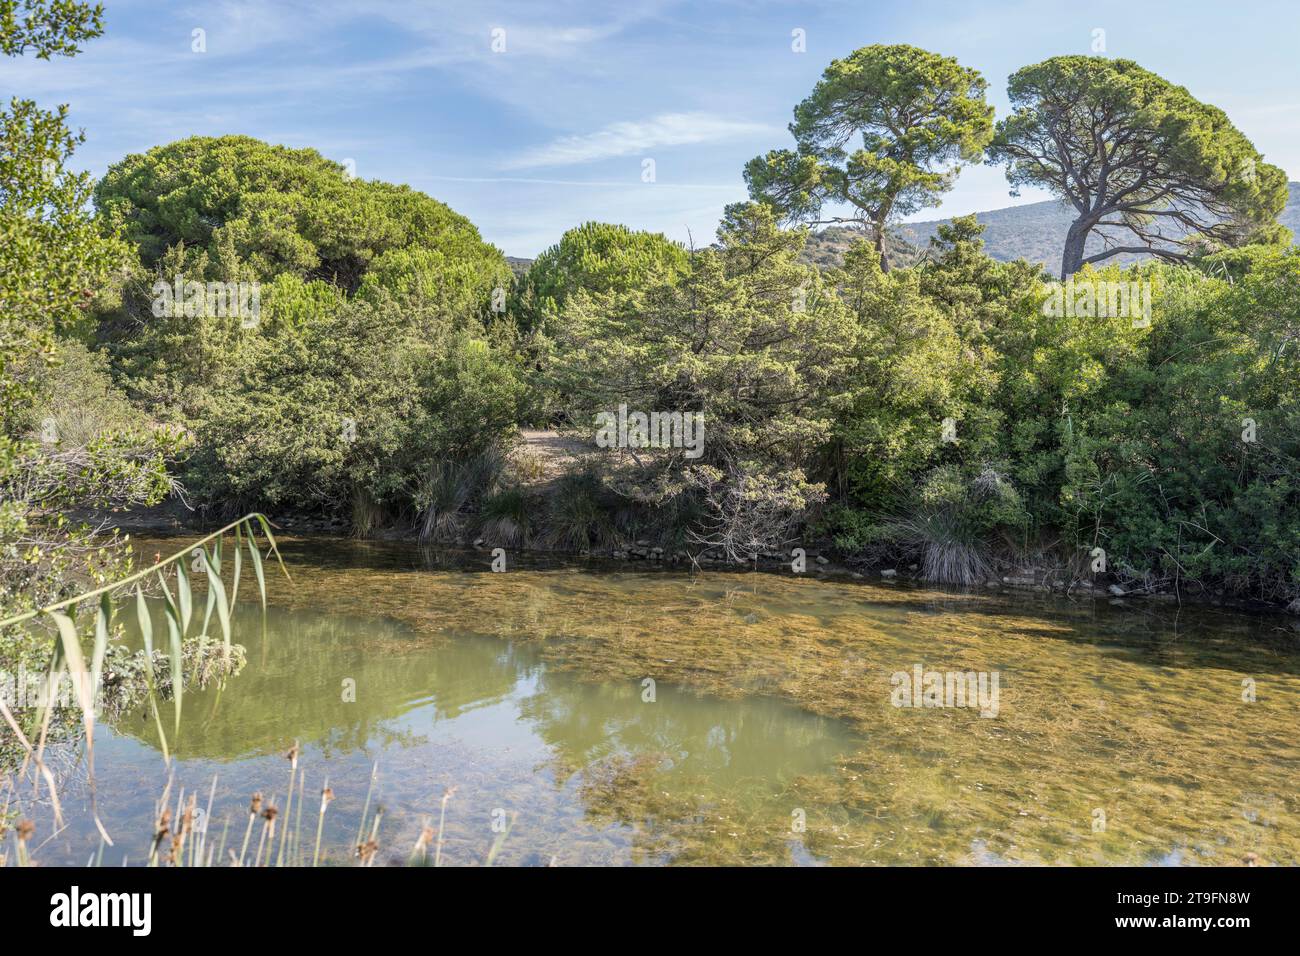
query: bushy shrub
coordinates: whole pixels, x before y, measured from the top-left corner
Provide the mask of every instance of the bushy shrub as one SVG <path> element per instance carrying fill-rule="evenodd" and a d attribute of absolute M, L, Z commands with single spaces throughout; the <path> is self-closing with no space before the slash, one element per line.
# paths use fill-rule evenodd
<path fill-rule="evenodd" d="M 237 508 L 265 507 L 335 514 L 346 513 L 358 488 L 387 516 L 394 519 L 428 509 L 416 500 L 422 485 L 440 460 L 471 458 L 507 438 L 520 414 L 525 392 L 512 363 L 496 354 L 484 338 L 469 331 L 445 331 L 432 340 L 414 335 L 405 317 L 358 301 L 331 315 L 268 341 L 234 388 L 208 399 L 195 423 L 196 449 L 185 479 L 202 499 Z"/>

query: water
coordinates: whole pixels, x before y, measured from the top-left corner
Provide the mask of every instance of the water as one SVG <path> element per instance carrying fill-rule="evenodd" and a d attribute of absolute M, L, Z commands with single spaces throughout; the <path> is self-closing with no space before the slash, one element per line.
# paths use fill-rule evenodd
<path fill-rule="evenodd" d="M 491 574 L 487 556 L 434 553 L 403 545 L 302 540 L 285 544 L 295 583 L 268 576 L 273 602 L 264 619 L 246 573 L 234 639 L 248 648 L 248 663 L 238 677 L 184 697 L 172 794 L 199 792 L 213 842 L 239 853 L 254 791 L 284 811 L 291 768 L 284 754 L 298 740 L 305 780 L 298 852 L 310 859 L 325 778 L 336 796 L 324 817 L 322 858 L 350 863 L 365 808 L 381 807 L 376 863 L 405 861 L 425 825 L 442 826 L 443 864 L 546 864 L 765 863 L 804 864 L 1123 863 L 1236 863 L 1255 853 L 1263 862 L 1295 864 L 1300 856 L 1300 636 L 1292 619 L 994 594 L 965 595 L 789 575 L 684 572 L 522 560 Z M 151 715 L 134 714 L 97 733 L 95 777 L 100 814 L 115 842 L 104 862 L 143 862 L 166 775 Z M 972 708 L 899 708 L 891 704 L 892 676 L 924 669 L 997 674 L 996 717 Z M 98 847 L 83 773 L 64 756 L 66 830 L 36 835 L 41 863 L 84 862 Z M 175 540 L 142 542 L 145 554 L 176 549 Z M 263 833 L 260 819 L 251 831 L 249 858 Z"/>

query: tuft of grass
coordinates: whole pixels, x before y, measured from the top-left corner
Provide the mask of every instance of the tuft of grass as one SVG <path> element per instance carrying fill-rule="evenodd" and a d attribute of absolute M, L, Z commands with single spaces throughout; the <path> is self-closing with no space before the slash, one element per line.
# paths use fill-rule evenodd
<path fill-rule="evenodd" d="M 505 488 L 483 499 L 478 518 L 479 533 L 490 543 L 507 547 L 520 547 L 529 540 L 534 522 L 533 515 L 536 506 L 534 500 L 519 488 Z"/>
<path fill-rule="evenodd" d="M 603 488 L 598 477 L 593 472 L 579 472 L 566 475 L 557 482 L 550 497 L 546 521 L 545 539 L 548 546 L 562 551 L 581 551 L 610 544 L 615 536 L 613 520 L 603 501 Z"/>
<path fill-rule="evenodd" d="M 474 501 L 492 492 L 498 485 L 506 465 L 506 458 L 499 448 L 493 448 L 465 460 L 438 462 L 420 484 L 415 497 L 419 519 L 418 524 L 420 541 L 456 541 L 462 538 L 468 525 L 468 514 Z"/>
<path fill-rule="evenodd" d="M 882 525 L 883 536 L 920 554 L 921 578 L 927 582 L 968 587 L 987 581 L 995 572 L 992 541 L 1006 538 L 1006 531 L 1022 524 L 1025 515 L 1018 495 L 1008 480 L 989 467 L 968 481 L 955 468 L 941 467 L 932 472 L 900 512 L 885 519 Z"/>
<path fill-rule="evenodd" d="M 354 537 L 363 538 L 371 536 L 377 528 L 383 525 L 387 517 L 385 509 L 375 501 L 367 491 L 359 487 L 354 489 L 351 500 L 351 532 Z"/>

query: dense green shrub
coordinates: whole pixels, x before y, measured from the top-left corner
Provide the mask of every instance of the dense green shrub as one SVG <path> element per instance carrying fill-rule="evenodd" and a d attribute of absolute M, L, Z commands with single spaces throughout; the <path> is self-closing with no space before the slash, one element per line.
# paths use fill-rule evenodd
<path fill-rule="evenodd" d="M 757 534 L 759 521 L 749 520 L 777 502 L 808 501 L 807 496 L 781 492 L 804 484 L 804 468 L 831 431 L 831 410 L 851 368 L 856 330 L 850 315 L 818 272 L 797 262 L 805 234 L 777 230 L 771 210 L 753 203 L 730 208 L 719 230 L 717 246 L 694 254 L 682 276 L 660 276 L 632 289 L 574 294 L 554 323 L 555 352 L 550 374 L 557 394 L 565 397 L 567 419 L 590 440 L 600 415 L 617 415 L 620 406 L 636 414 L 667 413 L 702 416 L 702 441 L 693 447 L 685 440 L 673 447 L 610 449 L 610 460 L 625 468 L 620 487 L 629 499 L 660 507 L 680 495 L 716 501 L 728 514 L 712 507 L 707 542 L 732 542 L 741 524 Z M 722 489 L 744 486 L 771 493 L 731 495 Z M 723 505 L 738 500 L 746 506 L 737 510 Z"/>
<path fill-rule="evenodd" d="M 1232 284 L 1188 269 L 1160 269 L 1165 288 L 1141 359 L 1121 364 L 1104 384 L 1105 402 L 1093 416 L 1073 427 L 1061 498 L 1102 545 L 1134 575 L 1192 585 L 1223 584 L 1235 593 L 1273 600 L 1300 595 L 1300 358 L 1296 350 L 1300 318 L 1300 255 L 1262 255 L 1253 270 Z"/>
<path fill-rule="evenodd" d="M 391 516 L 415 512 L 421 479 L 443 458 L 464 459 L 482 452 L 510 434 L 522 411 L 526 393 L 513 364 L 496 353 L 479 332 L 447 329 L 432 337 L 416 332 L 406 314 L 358 301 L 266 340 L 232 387 L 207 398 L 193 423 L 197 445 L 186 478 L 202 500 L 222 503 L 226 510 L 259 506 L 344 514 L 358 490 Z"/>
<path fill-rule="evenodd" d="M 520 286 L 519 297 L 530 326 L 540 328 L 550 318 L 562 311 L 570 298 L 581 290 L 591 294 L 631 292 L 654 280 L 670 280 L 686 272 L 688 257 L 686 250 L 657 233 L 632 230 L 623 225 L 589 222 L 567 231 L 558 243 L 542 252 L 528 270 Z"/>
<path fill-rule="evenodd" d="M 103 229 L 121 231 L 138 253 L 138 264 L 125 272 L 98 319 L 119 379 L 153 416 L 182 425 L 194 435 L 194 450 L 182 476 L 201 504 L 222 513 L 263 506 L 351 516 L 361 528 L 420 510 L 416 497 L 436 459 L 471 457 L 508 435 L 527 403 L 510 323 L 492 320 L 491 299 L 503 296 L 511 275 L 502 255 L 465 219 L 429 197 L 404 187 L 352 178 L 344 167 L 310 150 L 293 150 L 233 136 L 196 137 L 128 157 L 113 167 L 94 192 Z M 257 291 L 256 308 L 234 312 L 210 296 L 179 300 L 164 287 L 177 281 L 243 283 Z"/>
<path fill-rule="evenodd" d="M 1209 258 L 1200 267 L 1153 265 L 1081 271 L 1074 283 L 1147 283 L 1151 294 L 1150 323 L 1134 315 L 1069 314 L 1044 306 L 1052 289 L 1034 266 L 991 261 L 980 249 L 978 226 L 959 219 L 942 231 L 919 267 L 883 275 L 863 243 L 849 253 L 837 282 L 862 331 L 850 400 L 843 405 L 821 466 L 838 499 L 819 526 L 846 553 L 877 561 L 925 551 L 924 540 L 965 541 L 969 555 L 984 555 L 948 578 L 976 579 L 993 561 L 1053 552 L 1064 566 L 1078 568 L 1095 547 L 1106 551 L 1108 570 L 1155 585 L 1222 586 L 1238 594 L 1279 601 L 1300 594 L 1300 502 L 1295 491 L 1300 459 L 1296 330 L 1300 328 L 1300 256 L 1268 247 L 1236 250 Z M 1016 521 L 995 520 L 992 499 L 966 499 L 954 524 L 954 509 L 924 507 L 917 497 L 941 475 L 961 475 L 964 483 L 989 472 L 999 474 L 1016 496 Z M 1242 441 L 1246 418 L 1256 421 L 1256 441 Z M 943 440 L 942 419 L 953 419 L 952 440 Z"/>
<path fill-rule="evenodd" d="M 246 136 L 193 137 L 129 156 L 111 167 L 94 191 L 102 223 L 121 232 L 139 251 L 141 263 L 151 272 L 172 249 L 185 248 L 184 272 L 196 278 L 233 279 L 212 272 L 236 262 L 248 268 L 252 278 L 268 281 L 283 273 L 329 282 L 352 294 L 375 265 L 383 265 L 391 280 L 394 263 L 381 260 L 386 253 L 404 250 L 436 251 L 454 271 L 469 262 L 477 268 L 481 294 L 510 277 L 501 252 L 482 242 L 476 227 L 443 204 L 411 188 L 356 178 L 343 165 L 324 158 L 314 150 L 274 146 Z M 431 258 L 420 263 L 423 270 L 433 265 Z"/>

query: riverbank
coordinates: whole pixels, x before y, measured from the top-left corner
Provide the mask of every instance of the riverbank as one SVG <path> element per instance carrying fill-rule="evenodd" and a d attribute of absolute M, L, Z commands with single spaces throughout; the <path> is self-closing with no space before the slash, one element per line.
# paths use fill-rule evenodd
<path fill-rule="evenodd" d="M 801 571 L 795 573 L 796 555 L 764 553 L 749 561 L 731 561 L 719 553 L 706 550 L 667 550 L 644 538 L 614 546 L 573 552 L 537 547 L 507 547 L 507 554 L 570 555 L 637 566 L 722 571 L 745 569 L 779 574 L 802 573 L 822 578 L 864 581 L 886 585 L 908 583 L 922 587 L 944 587 L 922 579 L 919 564 L 869 564 L 840 556 L 829 541 L 791 544 L 803 551 Z M 1167 604 L 1215 607 L 1255 614 L 1289 613 L 1300 616 L 1300 601 L 1289 606 L 1234 597 L 1221 590 L 1197 588 L 1150 588 L 1105 572 L 1082 577 L 1067 567 L 1001 564 L 995 568 L 995 574 L 968 589 L 973 591 L 1054 593 L 1076 599 L 1118 604 L 1146 601 Z M 197 535 L 213 531 L 219 522 L 207 520 L 175 498 L 155 507 L 113 512 L 80 511 L 69 516 L 71 520 L 131 535 Z M 277 535 L 355 539 L 342 519 L 290 514 L 269 516 Z M 415 543 L 433 547 L 462 548 L 481 553 L 486 564 L 499 544 L 479 536 L 470 541 L 422 540 L 417 529 L 399 526 L 377 529 L 361 540 Z"/>

